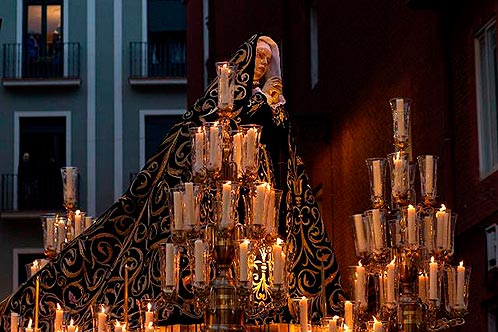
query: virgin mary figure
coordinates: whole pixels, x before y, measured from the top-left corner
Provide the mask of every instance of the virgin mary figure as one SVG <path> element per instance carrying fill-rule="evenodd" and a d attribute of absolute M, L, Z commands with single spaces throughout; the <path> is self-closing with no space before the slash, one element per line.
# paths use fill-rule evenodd
<path fill-rule="evenodd" d="M 139 327 L 140 301 L 144 299 L 158 299 L 162 297 L 160 265 L 156 245 L 171 237 L 166 191 L 192 179 L 189 129 L 220 118 L 217 110 L 218 82 L 215 77 L 202 95 L 183 116 L 181 121 L 170 130 L 156 152 L 145 164 L 122 196 L 100 216 L 92 226 L 72 241 L 52 260 L 35 275 L 1 303 L 0 310 L 4 317 L 14 311 L 26 319 L 34 317 L 36 280 L 39 280 L 39 328 L 48 331 L 52 323 L 57 303 L 64 308 L 81 330 L 91 329 L 92 320 L 92 305 L 101 303 L 112 304 L 112 317 L 121 320 L 127 314 L 131 328 Z M 245 124 L 262 124 L 262 163 L 257 176 L 283 191 L 278 230 L 287 245 L 288 295 L 290 299 L 305 296 L 310 299 L 313 317 L 317 319 L 326 314 L 340 313 L 344 295 L 340 282 L 339 269 L 317 203 L 302 162 L 296 152 L 286 111 L 280 67 L 280 56 L 277 44 L 270 37 L 254 35 L 240 46 L 229 60 L 237 66 L 233 111 L 230 115 L 230 125 L 236 127 Z M 159 324 L 166 325 L 201 319 L 190 300 L 193 296 L 188 274 L 181 277 L 177 301 L 163 301 L 158 314 Z M 289 317 L 282 313 L 271 319 L 284 322 Z M 9 322 L 4 320 L 1 326 L 7 331 Z M 125 292 L 129 296 L 124 304 Z"/>

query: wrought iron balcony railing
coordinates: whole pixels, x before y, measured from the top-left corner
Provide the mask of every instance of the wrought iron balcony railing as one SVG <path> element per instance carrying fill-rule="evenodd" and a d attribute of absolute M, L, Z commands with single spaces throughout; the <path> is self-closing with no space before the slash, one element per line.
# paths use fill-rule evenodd
<path fill-rule="evenodd" d="M 3 72 L 2 76 L 4 85 L 13 85 L 22 81 L 28 81 L 37 82 L 41 84 L 45 81 L 54 81 L 58 80 L 62 82 L 65 80 L 79 85 L 80 81 L 80 47 L 79 43 L 70 42 L 66 43 L 58 42 L 50 45 L 49 51 L 41 52 L 31 50 L 23 44 L 15 43 L 3 44 Z"/>
<path fill-rule="evenodd" d="M 185 41 L 173 40 L 161 43 L 137 42 L 130 42 L 130 83 L 139 85 L 141 81 L 150 80 L 162 80 L 166 83 L 186 83 L 186 46 Z"/>

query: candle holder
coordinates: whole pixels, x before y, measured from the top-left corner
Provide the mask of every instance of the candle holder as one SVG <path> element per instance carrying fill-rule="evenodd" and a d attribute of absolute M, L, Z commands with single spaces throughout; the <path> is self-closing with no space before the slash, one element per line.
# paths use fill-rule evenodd
<path fill-rule="evenodd" d="M 71 166 L 61 167 L 61 172 L 63 188 L 63 193 L 64 205 L 66 209 L 74 209 L 78 202 L 78 184 L 79 168 Z"/>
<path fill-rule="evenodd" d="M 42 226 L 43 230 L 44 248 L 44 252 L 47 258 L 52 259 L 57 255 L 58 251 L 56 239 L 56 213 L 48 213 L 50 214 L 45 214 L 41 216 Z"/>
<path fill-rule="evenodd" d="M 368 228 L 370 231 L 370 236 L 374 260 L 380 263 L 385 262 L 389 257 L 390 251 L 388 246 L 387 246 L 386 217 L 385 211 L 380 209 L 371 209 L 364 212 L 368 222 Z"/>
<path fill-rule="evenodd" d="M 75 238 L 79 236 L 86 228 L 86 223 L 85 225 L 86 217 L 86 213 L 82 211 L 78 210 L 77 209 L 73 215 L 72 226 L 72 238 Z"/>
<path fill-rule="evenodd" d="M 427 271 L 426 274 L 428 277 L 426 285 L 426 290 L 427 298 L 424 304 L 431 310 L 436 310 L 439 308 L 441 301 L 441 296 L 442 274 L 442 268 L 438 262 L 433 257 L 428 261 L 424 262 L 422 267 L 423 271 Z"/>
<path fill-rule="evenodd" d="M 207 122 L 204 124 L 205 140 L 205 158 L 206 178 L 208 181 L 212 180 L 216 180 L 220 179 L 223 157 L 223 127 L 221 123 L 217 122 Z"/>
<path fill-rule="evenodd" d="M 388 327 L 388 326 L 387 322 L 384 322 L 377 320 L 375 316 L 373 316 L 373 320 L 367 322 L 367 332 L 389 332 L 390 330 Z"/>
<path fill-rule="evenodd" d="M 362 214 L 356 214 L 351 216 L 351 220 L 353 229 L 353 234 L 355 246 L 356 256 L 361 259 L 365 260 L 369 259 L 372 253 L 371 233 L 370 226 L 369 218 L 367 218 Z"/>
<path fill-rule="evenodd" d="M 411 138 L 410 129 L 410 114 L 411 100 L 408 98 L 394 98 L 388 101 L 393 115 L 393 133 L 394 143 L 395 147 L 399 150 L 406 150 L 410 143 L 410 136 Z"/>
<path fill-rule="evenodd" d="M 185 184 L 177 186 L 169 190 L 168 201 L 169 201 L 170 217 L 170 222 L 173 242 L 178 244 L 182 243 L 187 238 L 195 238 L 200 230 L 199 220 L 200 206 L 200 201 L 202 197 L 202 188 L 198 185 L 191 183 L 185 183 Z"/>
<path fill-rule="evenodd" d="M 68 239 L 68 229 L 67 225 L 68 219 L 66 216 L 60 216 L 60 215 L 56 217 L 55 231 L 56 235 L 55 237 L 56 239 L 56 247 L 57 253 L 61 251 L 65 246 L 66 244 L 70 239 L 70 236 Z"/>
<path fill-rule="evenodd" d="M 216 69 L 218 80 L 218 102 L 217 107 L 221 117 L 229 117 L 233 109 L 234 99 L 235 82 L 236 74 L 236 65 L 230 62 L 222 61 L 224 62 L 216 62 Z"/>
<path fill-rule="evenodd" d="M 454 249 L 454 234 L 456 223 L 457 218 L 458 214 L 447 208 L 442 219 L 436 212 L 436 218 L 435 222 L 436 226 L 436 253 L 442 257 L 448 257 L 453 255 Z"/>
<path fill-rule="evenodd" d="M 235 182 L 229 181 L 224 181 L 222 182 L 218 182 L 217 186 L 216 199 L 216 221 L 218 229 L 226 229 L 231 230 L 238 221 L 239 217 L 238 216 L 239 188 L 239 184 Z"/>
<path fill-rule="evenodd" d="M 4 315 L 2 317 L 2 323 L 3 331 L 10 332 L 22 332 L 23 330 L 23 316 L 19 315 L 18 313 L 12 312 L 10 314 Z"/>
<path fill-rule="evenodd" d="M 444 289 L 445 309 L 451 317 L 462 317 L 467 313 L 470 277 L 471 269 L 469 266 L 464 266 L 462 261 L 459 266 L 445 266 L 444 271 Z"/>
<path fill-rule="evenodd" d="M 205 162 L 206 164 L 206 135 L 205 128 L 201 126 L 202 127 L 197 127 L 189 128 L 192 149 L 191 156 L 192 173 L 193 177 L 196 181 L 201 181 L 205 179 L 206 173 Z"/>
<path fill-rule="evenodd" d="M 385 182 L 386 166 L 387 162 L 386 158 L 367 158 L 366 163 L 368 169 L 370 188 L 370 197 L 372 204 L 373 208 L 382 208 L 385 203 Z"/>
<path fill-rule="evenodd" d="M 417 161 L 420 174 L 420 178 L 421 192 L 422 198 L 425 204 L 432 207 L 435 203 L 437 195 L 437 165 L 439 157 L 432 155 L 422 155 L 417 157 Z"/>
<path fill-rule="evenodd" d="M 246 183 L 250 183 L 256 180 L 257 176 L 258 169 L 259 163 L 259 159 L 260 139 L 262 130 L 262 126 L 251 124 L 246 125 L 241 125 L 240 129 L 242 132 L 242 144 L 241 153 L 242 151 L 241 159 L 242 165 L 241 163 L 242 174 L 243 178 Z"/>
<path fill-rule="evenodd" d="M 311 328 L 311 324 L 309 324 L 310 301 L 309 301 L 304 296 L 300 298 L 294 298 L 290 299 L 290 312 L 293 318 L 293 323 L 299 325 L 299 332 L 308 332 Z"/>
<path fill-rule="evenodd" d="M 211 251 L 207 242 L 202 239 L 196 239 L 190 241 L 194 243 L 189 246 L 194 249 L 189 251 L 194 253 L 189 255 L 191 264 L 191 272 L 193 276 L 193 285 L 197 290 L 201 290 L 205 289 L 208 284 L 211 271 L 210 264 L 210 259 Z"/>
<path fill-rule="evenodd" d="M 410 186 L 410 174 L 409 159 L 409 155 L 405 153 L 396 152 L 388 155 L 388 160 L 390 168 L 391 182 L 391 192 L 393 199 L 393 203 L 401 205 L 408 205 L 408 198 Z"/>
<path fill-rule="evenodd" d="M 93 326 L 93 332 L 112 332 L 111 325 L 111 318 L 112 306 L 105 304 L 95 304 L 91 306 Z"/>
<path fill-rule="evenodd" d="M 179 276 L 179 254 L 178 247 L 172 243 L 161 242 L 158 246 L 160 263 L 161 275 L 161 284 L 162 290 L 165 296 L 167 301 L 173 301 L 176 299 Z"/>
<path fill-rule="evenodd" d="M 264 182 L 258 182 L 250 188 L 249 195 L 245 197 L 247 215 L 247 226 L 249 238 L 254 240 L 260 239 L 264 236 L 266 229 L 266 217 L 268 213 L 267 204 L 269 196 L 270 187 L 268 183 Z"/>
<path fill-rule="evenodd" d="M 359 320 L 362 320 L 363 313 L 367 310 L 368 304 L 367 292 L 368 288 L 368 273 L 365 268 L 365 266 L 361 265 L 361 260 L 358 266 L 348 266 L 348 277 L 350 281 L 350 286 L 347 291 L 349 298 L 353 299 L 356 306 L 358 312 L 358 316 Z"/>
<path fill-rule="evenodd" d="M 268 203 L 266 207 L 266 228 L 267 236 L 270 242 L 277 241 L 278 237 L 279 219 L 279 215 L 280 207 L 283 191 L 278 189 L 270 188 L 268 192 Z"/>

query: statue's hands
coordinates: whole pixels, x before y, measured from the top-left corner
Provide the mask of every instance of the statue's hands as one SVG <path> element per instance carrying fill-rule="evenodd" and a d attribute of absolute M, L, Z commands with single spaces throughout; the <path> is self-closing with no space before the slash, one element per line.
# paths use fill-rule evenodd
<path fill-rule="evenodd" d="M 268 97 L 268 100 L 270 104 L 275 104 L 279 102 L 283 87 L 282 82 L 280 78 L 276 76 L 269 78 L 265 83 L 262 90 Z"/>

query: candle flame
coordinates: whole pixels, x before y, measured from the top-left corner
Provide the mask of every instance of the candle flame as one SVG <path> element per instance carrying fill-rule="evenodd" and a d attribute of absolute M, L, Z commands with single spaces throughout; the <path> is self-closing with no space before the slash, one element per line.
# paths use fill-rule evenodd
<path fill-rule="evenodd" d="M 460 267 L 463 267 L 463 259 L 459 264 Z"/>
<path fill-rule="evenodd" d="M 339 316 L 337 315 L 335 315 L 331 318 L 334 320 L 338 320 L 339 318 Z"/>
<path fill-rule="evenodd" d="M 414 209 L 414 206 L 410 204 L 409 204 L 408 208 L 410 209 Z"/>
<path fill-rule="evenodd" d="M 362 266 L 361 261 L 360 259 L 358 262 L 358 266 L 361 267 Z"/>
<path fill-rule="evenodd" d="M 152 305 L 153 304 L 149 303 L 147 305 L 147 310 L 150 311 L 151 311 Z"/>
<path fill-rule="evenodd" d="M 79 209 L 75 211 L 76 216 L 77 215 L 80 215 L 81 213 L 81 211 Z"/>
<path fill-rule="evenodd" d="M 115 327 L 120 327 L 121 326 L 119 321 L 116 319 L 116 322 Z"/>
<path fill-rule="evenodd" d="M 38 269 L 39 265 L 38 267 L 38 260 L 35 260 L 32 264 L 35 269 Z"/>
<path fill-rule="evenodd" d="M 70 326 L 74 326 L 74 319 L 71 319 L 70 322 Z"/>
<path fill-rule="evenodd" d="M 61 310 L 61 307 L 59 303 L 57 303 L 57 310 Z"/>
<path fill-rule="evenodd" d="M 431 263 L 434 263 L 434 256 L 431 256 Z"/>
<path fill-rule="evenodd" d="M 441 211 L 442 212 L 446 211 L 446 206 L 443 204 L 441 204 L 440 212 Z"/>
<path fill-rule="evenodd" d="M 343 330 L 345 331 L 349 331 L 350 330 L 348 326 L 345 324 L 343 324 Z"/>
<path fill-rule="evenodd" d="M 153 326 L 153 322 L 151 322 L 153 321 L 149 322 L 148 326 L 151 327 Z"/>
<path fill-rule="evenodd" d="M 396 260 L 396 256 L 395 255 L 393 259 L 390 263 L 390 265 L 394 265 Z"/>
<path fill-rule="evenodd" d="M 101 312 L 104 313 L 105 313 L 105 309 L 104 305 L 101 305 Z"/>
<path fill-rule="evenodd" d="M 27 328 L 29 328 L 27 329 L 31 328 L 32 324 L 32 320 L 30 317 Z"/>
<path fill-rule="evenodd" d="M 396 154 L 395 158 L 396 160 L 400 160 L 401 158 L 400 159 L 400 154 L 399 150 Z"/>
<path fill-rule="evenodd" d="M 244 238 L 243 243 L 249 245 L 250 244 L 250 240 L 249 239 L 245 239 Z"/>
<path fill-rule="evenodd" d="M 378 322 L 379 322 L 374 315 L 373 317 L 372 315 L 374 322 L 374 324 Z"/>
<path fill-rule="evenodd" d="M 283 243 L 284 241 L 280 238 L 277 238 L 276 243 L 278 245 L 284 244 Z"/>
<path fill-rule="evenodd" d="M 197 131 L 198 133 L 202 133 L 202 127 L 197 127 Z"/>

